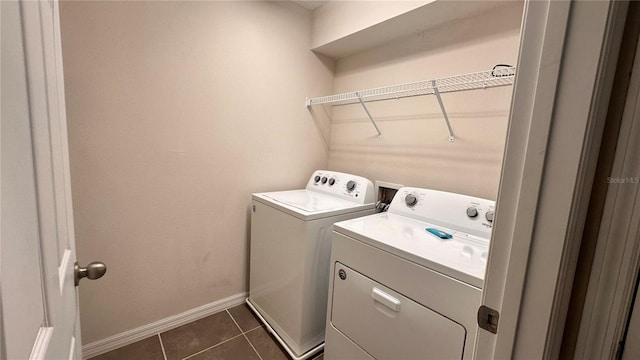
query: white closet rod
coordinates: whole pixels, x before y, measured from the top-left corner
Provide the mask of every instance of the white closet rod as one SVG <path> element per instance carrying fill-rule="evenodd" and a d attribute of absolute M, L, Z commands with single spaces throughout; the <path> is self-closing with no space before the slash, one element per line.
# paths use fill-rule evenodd
<path fill-rule="evenodd" d="M 353 104 L 361 104 L 380 137 L 381 133 L 365 104 L 367 102 L 380 101 L 427 95 L 435 95 L 442 112 L 450 134 L 449 141 L 453 142 L 455 137 L 440 95 L 442 93 L 482 89 L 512 85 L 515 77 L 516 68 L 512 66 L 496 66 L 494 69 L 434 79 L 401 84 L 358 91 L 306 99 L 306 104 L 308 108 L 314 105 L 324 104 L 338 106 Z"/>

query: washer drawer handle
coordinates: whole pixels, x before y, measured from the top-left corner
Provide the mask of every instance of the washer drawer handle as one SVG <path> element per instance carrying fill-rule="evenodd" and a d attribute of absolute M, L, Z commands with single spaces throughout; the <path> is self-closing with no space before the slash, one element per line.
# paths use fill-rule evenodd
<path fill-rule="evenodd" d="M 372 296 L 374 300 L 396 312 L 399 312 L 401 303 L 399 300 L 392 296 L 379 289 L 374 287 L 372 292 Z"/>

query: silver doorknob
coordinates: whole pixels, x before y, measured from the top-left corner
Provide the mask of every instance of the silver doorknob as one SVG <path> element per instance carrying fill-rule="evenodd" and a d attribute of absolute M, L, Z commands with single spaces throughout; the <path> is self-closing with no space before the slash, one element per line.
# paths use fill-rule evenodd
<path fill-rule="evenodd" d="M 92 280 L 99 279 L 105 274 L 107 269 L 105 264 L 101 262 L 93 262 L 89 263 L 86 267 L 79 267 L 78 262 L 76 262 L 74 266 L 75 282 L 75 286 L 78 286 L 80 279 L 85 278 L 85 277 Z"/>

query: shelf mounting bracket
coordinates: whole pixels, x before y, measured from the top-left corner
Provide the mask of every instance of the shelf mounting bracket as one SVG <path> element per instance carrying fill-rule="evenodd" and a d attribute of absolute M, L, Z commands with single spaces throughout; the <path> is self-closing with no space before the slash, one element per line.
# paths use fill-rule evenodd
<path fill-rule="evenodd" d="M 436 80 L 431 81 L 434 93 L 434 94 L 438 102 L 439 106 L 441 110 L 446 124 L 449 132 L 449 142 L 454 142 L 455 140 L 455 135 L 452 128 L 445 109 L 441 98 L 440 93 L 436 85 Z"/>
<path fill-rule="evenodd" d="M 367 115 L 372 124 L 376 130 L 379 138 L 382 137 L 381 131 L 379 129 L 371 115 L 366 106 L 361 96 L 357 91 L 355 94 Z"/>

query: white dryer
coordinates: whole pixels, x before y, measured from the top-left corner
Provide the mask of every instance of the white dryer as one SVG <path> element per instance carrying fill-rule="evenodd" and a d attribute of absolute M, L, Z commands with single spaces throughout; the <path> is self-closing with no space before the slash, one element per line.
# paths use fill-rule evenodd
<path fill-rule="evenodd" d="M 325 358 L 329 360 L 347 359 L 471 359 L 477 330 L 476 316 L 480 303 L 495 205 L 493 201 L 463 195 L 425 189 L 404 187 L 398 191 L 387 212 L 335 223 L 332 243 L 331 274 L 326 326 Z"/>
<path fill-rule="evenodd" d="M 311 177 L 305 189 L 252 194 L 249 297 L 247 303 L 286 350 L 293 359 L 305 359 L 323 349 L 333 222 L 374 214 L 374 191 L 372 182 L 359 176 L 329 171 L 316 171 Z"/>

